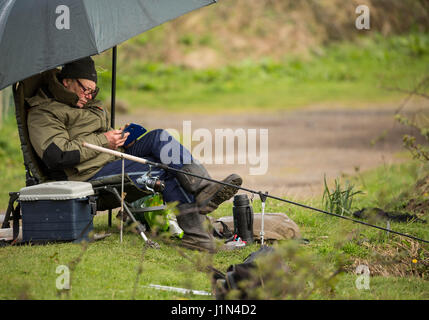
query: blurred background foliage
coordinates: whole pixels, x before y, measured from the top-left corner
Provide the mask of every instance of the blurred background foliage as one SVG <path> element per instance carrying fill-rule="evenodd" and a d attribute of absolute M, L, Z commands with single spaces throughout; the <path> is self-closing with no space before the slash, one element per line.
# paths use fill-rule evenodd
<path fill-rule="evenodd" d="M 121 49 L 120 62 L 126 64 L 134 59 L 149 62 L 159 62 L 195 68 L 219 67 L 228 64 L 235 64 L 243 60 L 258 60 L 264 57 L 281 59 L 290 54 L 306 55 L 318 51 L 322 47 L 333 42 L 354 40 L 363 35 L 378 33 L 384 37 L 397 34 L 406 34 L 410 32 L 423 33 L 429 31 L 429 3 L 425 0 L 347 0 L 222 0 L 216 4 L 181 17 L 125 42 Z M 359 32 L 355 29 L 356 7 L 363 4 L 369 5 L 371 20 L 371 30 Z M 414 39 L 413 48 L 417 54 L 423 45 L 419 39 Z"/>
<path fill-rule="evenodd" d="M 429 42 L 429 3 L 423 0 L 369 0 L 363 1 L 347 0 L 223 0 L 214 5 L 199 10 L 162 25 L 125 42 L 118 47 L 118 97 L 124 104 L 126 109 L 140 107 L 174 110 L 198 110 L 260 108 L 280 109 L 305 105 L 313 102 L 348 101 L 358 100 L 375 101 L 398 98 L 397 94 L 380 90 L 380 86 L 399 86 L 409 88 L 416 84 L 413 80 L 428 72 Z M 107 104 L 110 98 L 111 66 L 111 50 L 96 57 L 100 75 L 103 98 Z M 357 30 L 354 23 L 357 17 L 356 6 L 366 4 L 370 9 L 370 30 Z"/>
<path fill-rule="evenodd" d="M 429 2 L 424 0 L 222 0 L 215 4 L 185 15 L 128 40 L 118 47 L 118 111 L 133 112 L 136 108 L 201 111 L 261 108 L 280 109 L 303 106 L 307 104 L 352 101 L 378 102 L 382 100 L 399 98 L 397 92 L 380 90 L 384 86 L 411 89 L 422 74 L 428 73 L 429 45 Z M 95 57 L 100 75 L 101 99 L 109 105 L 111 81 L 111 49 Z M 357 6 L 363 4 L 370 8 L 370 30 L 356 30 Z"/>

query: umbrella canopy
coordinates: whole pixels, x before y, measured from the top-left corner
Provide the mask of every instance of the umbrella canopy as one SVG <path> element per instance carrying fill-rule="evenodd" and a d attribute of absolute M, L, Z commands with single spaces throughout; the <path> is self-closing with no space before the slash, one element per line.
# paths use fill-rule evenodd
<path fill-rule="evenodd" d="M 69 62 L 75 60 L 100 53 L 119 44 L 132 37 L 193 10 L 213 3 L 218 0 L 65 0 L 40 0 L 34 1 L 12 0 L 0 0 L 0 90 L 9 85 L 33 75 Z"/>

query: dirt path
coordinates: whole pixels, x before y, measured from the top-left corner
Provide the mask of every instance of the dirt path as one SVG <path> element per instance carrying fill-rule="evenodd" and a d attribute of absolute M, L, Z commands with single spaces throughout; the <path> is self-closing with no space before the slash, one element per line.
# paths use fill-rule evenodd
<path fill-rule="evenodd" d="M 147 112 L 143 115 L 117 115 L 117 125 L 128 122 L 140 123 L 148 128 L 173 128 L 183 133 L 183 120 L 191 120 L 192 132 L 199 128 L 207 128 L 215 137 L 215 129 L 223 129 L 230 128 L 234 130 L 242 127 L 247 133 L 247 129 L 257 129 L 257 137 L 261 129 L 268 129 L 268 169 L 265 175 L 249 175 L 249 168 L 258 166 L 238 164 L 236 156 L 235 164 L 215 165 L 206 165 L 212 177 L 221 179 L 231 172 L 239 173 L 244 179 L 243 186 L 262 191 L 268 191 L 272 194 L 286 196 L 292 199 L 298 199 L 321 195 L 324 175 L 331 181 L 342 174 L 353 174 L 356 167 L 362 171 L 379 166 L 384 163 L 388 164 L 401 161 L 398 152 L 402 151 L 402 135 L 410 130 L 397 123 L 393 117 L 395 108 L 383 108 L 379 109 L 329 110 L 316 108 L 300 111 L 221 115 L 176 114 L 169 115 Z M 386 135 L 373 146 L 370 142 Z M 259 155 L 259 143 L 256 150 Z M 193 146 L 201 142 L 194 142 Z M 235 150 L 237 156 L 237 144 Z"/>

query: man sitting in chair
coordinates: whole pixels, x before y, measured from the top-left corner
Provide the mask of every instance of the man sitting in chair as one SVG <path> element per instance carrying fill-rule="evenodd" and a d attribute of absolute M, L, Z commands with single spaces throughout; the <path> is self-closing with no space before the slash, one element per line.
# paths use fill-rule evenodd
<path fill-rule="evenodd" d="M 85 142 L 152 160 L 161 163 L 161 150 L 166 144 L 180 151 L 180 159 L 166 164 L 170 167 L 210 178 L 206 169 L 193 158 L 189 151 L 185 148 L 166 131 L 161 129 L 149 131 L 144 136 L 127 146 L 123 146 L 129 134 L 122 135 L 122 129 L 116 130 L 110 127 L 110 115 L 95 98 L 98 92 L 97 84 L 97 75 L 93 60 L 89 57 L 66 64 L 61 71 L 55 70 L 48 74 L 46 83 L 35 96 L 26 100 L 30 107 L 27 123 L 31 142 L 36 152 L 50 171 L 55 180 L 69 180 L 84 181 L 122 173 L 122 161 L 109 154 L 96 151 L 82 146 Z M 164 202 L 179 202 L 177 220 L 184 233 L 182 244 L 188 248 L 214 251 L 214 240 L 211 234 L 204 229 L 203 222 L 207 219 L 204 215 L 213 211 L 222 203 L 232 197 L 238 189 L 180 173 L 164 172 L 160 178 L 166 183 L 163 193 Z M 125 172 L 148 172 L 148 165 L 125 160 Z M 222 181 L 239 187 L 242 182 L 241 177 L 232 173 Z"/>

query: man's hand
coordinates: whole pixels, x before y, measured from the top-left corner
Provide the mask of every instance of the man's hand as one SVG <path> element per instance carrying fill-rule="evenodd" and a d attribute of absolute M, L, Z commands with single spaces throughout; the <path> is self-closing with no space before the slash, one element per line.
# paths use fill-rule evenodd
<path fill-rule="evenodd" d="M 123 146 L 123 145 L 130 133 L 128 132 L 123 135 L 123 138 L 122 135 L 123 130 L 113 130 L 109 131 L 104 133 L 104 134 L 109 142 L 109 148 L 113 150 L 115 150 L 119 147 Z"/>
<path fill-rule="evenodd" d="M 130 124 L 131 123 L 128 123 L 126 124 L 122 127 L 118 130 L 121 130 L 122 131 L 126 129 Z"/>
<path fill-rule="evenodd" d="M 131 123 L 128 123 L 126 124 L 122 127 L 119 129 L 122 131 L 126 129 L 130 124 Z M 125 146 L 123 147 L 127 149 L 128 148 L 132 146 L 135 142 L 136 141 L 132 141 L 132 142 Z M 125 133 L 128 135 L 131 133 Z"/>

